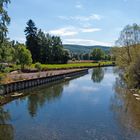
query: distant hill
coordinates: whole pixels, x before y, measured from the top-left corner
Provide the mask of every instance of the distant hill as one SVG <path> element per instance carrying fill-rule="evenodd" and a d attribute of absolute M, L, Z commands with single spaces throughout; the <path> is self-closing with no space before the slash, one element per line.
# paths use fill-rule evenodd
<path fill-rule="evenodd" d="M 64 44 L 64 46 L 63 44 L 64 48 L 69 50 L 74 53 L 90 53 L 93 49 L 98 48 L 100 48 L 106 52 L 109 52 L 110 51 L 110 47 L 106 46 L 102 46 L 98 45 L 94 46 L 88 46 L 78 45 Z"/>

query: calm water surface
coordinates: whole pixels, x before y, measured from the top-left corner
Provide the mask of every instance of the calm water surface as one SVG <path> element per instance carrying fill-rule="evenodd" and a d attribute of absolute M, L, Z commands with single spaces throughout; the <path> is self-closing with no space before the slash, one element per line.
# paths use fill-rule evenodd
<path fill-rule="evenodd" d="M 53 85 L 47 86 L 43 86 L 24 91 L 30 94 L 28 96 L 11 102 L 4 106 L 0 107 L 0 140 L 140 140 L 140 102 L 135 100 L 135 99 L 132 95 L 122 88 L 123 84 L 115 73 L 113 68 L 98 68 L 90 71 L 89 70 L 89 74 L 73 80 Z"/>

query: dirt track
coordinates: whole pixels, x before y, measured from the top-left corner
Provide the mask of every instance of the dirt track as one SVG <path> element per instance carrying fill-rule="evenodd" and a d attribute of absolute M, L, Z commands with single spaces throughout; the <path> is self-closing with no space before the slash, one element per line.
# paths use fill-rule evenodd
<path fill-rule="evenodd" d="M 32 79 L 41 77 L 45 77 L 49 76 L 62 74 L 75 71 L 79 70 L 81 69 L 71 69 L 67 70 L 57 70 L 53 71 L 55 70 L 51 71 L 38 72 L 34 73 L 26 73 L 12 74 L 8 74 L 8 76 L 11 80 L 12 81 L 16 81 L 23 80 L 27 79 L 25 80 L 30 79 Z"/>

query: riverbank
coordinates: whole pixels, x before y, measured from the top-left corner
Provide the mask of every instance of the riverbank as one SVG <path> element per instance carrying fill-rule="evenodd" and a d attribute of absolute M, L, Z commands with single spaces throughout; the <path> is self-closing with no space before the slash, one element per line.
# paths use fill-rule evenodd
<path fill-rule="evenodd" d="M 0 76 L 0 83 L 3 84 L 7 84 L 12 82 L 16 82 L 24 80 L 28 80 L 31 79 L 44 77 L 56 75 L 65 73 L 70 72 L 71 72 L 85 68 L 86 68 L 90 69 L 88 68 L 102 67 L 115 66 L 115 63 L 111 61 L 106 61 L 108 62 L 98 62 L 90 63 L 92 62 L 81 63 L 83 62 L 76 63 L 60 64 L 50 64 L 52 65 L 41 64 L 41 68 L 40 71 L 36 69 L 34 64 L 32 65 L 28 68 L 24 70 L 18 70 L 18 65 L 14 70 L 14 71 L 6 73 L 1 73 Z"/>
<path fill-rule="evenodd" d="M 57 80 L 51 81 L 48 82 L 37 86 L 37 84 L 35 87 L 31 87 L 27 90 L 28 89 L 19 90 L 21 91 L 13 92 L 8 94 L 2 95 L 0 95 L 0 106 L 4 105 L 10 102 L 20 98 L 24 98 L 29 95 L 29 92 L 30 91 L 34 89 L 34 90 L 38 91 L 38 88 L 42 89 L 43 88 L 47 88 L 47 87 L 49 88 L 50 86 L 54 86 L 58 84 L 68 82 L 73 79 L 75 79 L 79 77 L 84 76 L 86 74 L 87 74 L 88 71 L 84 71 L 86 72 L 82 72 L 81 74 L 76 74 L 70 77 L 62 78 Z M 30 95 L 35 94 L 33 93 L 31 94 Z"/>
<path fill-rule="evenodd" d="M 79 69 L 79 66 L 76 70 L 76 67 L 72 69 L 73 68 L 62 69 L 62 66 L 64 67 L 66 65 L 61 65 L 61 68 L 59 64 L 58 66 L 60 67 L 56 70 L 50 70 L 37 72 L 27 73 L 20 73 L 14 72 L 16 73 L 11 73 L 7 74 L 7 76 L 3 79 L 5 80 L 1 85 L 0 90 L 0 94 L 3 96 L 0 98 L 1 102 L 4 100 L 3 94 L 4 96 L 6 95 L 13 92 L 19 91 L 24 89 L 33 87 L 38 86 L 44 84 L 62 80 L 70 80 L 68 79 L 73 78 L 76 76 L 81 76 L 79 75 L 87 74 L 89 68 L 102 67 L 114 66 L 114 64 L 112 63 L 104 64 L 106 63 L 92 63 L 92 65 L 88 65 L 86 62 L 85 64 L 89 66 L 82 65 Z M 22 96 L 21 94 L 18 94 L 14 96 L 18 96 L 17 97 L 19 96 L 17 95 Z"/>
<path fill-rule="evenodd" d="M 43 70 L 55 70 L 66 69 L 70 69 L 85 68 L 91 68 L 101 66 L 111 66 L 116 64 L 112 61 L 104 61 L 96 62 L 92 61 L 94 62 L 88 61 L 90 62 L 86 61 L 88 62 L 79 61 L 79 62 L 64 64 L 42 64 L 41 66 Z M 34 63 L 31 67 L 31 68 L 35 68 L 35 67 Z"/>
<path fill-rule="evenodd" d="M 57 81 L 64 80 L 68 80 L 74 77 L 86 74 L 88 73 L 88 69 L 79 69 L 75 70 L 64 71 L 66 72 L 63 71 L 63 73 L 59 73 L 58 75 L 58 73 L 55 75 L 48 76 L 47 74 L 47 76 L 32 78 L 27 80 L 27 79 L 14 82 L 6 83 L 7 84 L 2 84 L 0 88 L 0 94 L 2 95 L 6 95 L 11 93 L 14 92 L 22 90 L 29 88 L 34 87 L 45 84 L 51 83 Z"/>

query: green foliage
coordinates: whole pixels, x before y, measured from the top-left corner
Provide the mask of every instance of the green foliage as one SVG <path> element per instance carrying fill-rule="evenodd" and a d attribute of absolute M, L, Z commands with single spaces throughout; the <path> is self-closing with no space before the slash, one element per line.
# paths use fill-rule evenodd
<path fill-rule="evenodd" d="M 32 62 L 32 57 L 30 52 L 26 47 L 25 45 L 21 44 L 17 45 L 19 46 L 15 46 L 17 47 L 16 50 L 18 64 L 20 64 L 22 69 L 24 69 L 25 65 L 30 65 Z"/>
<path fill-rule="evenodd" d="M 27 26 L 25 30 L 26 40 L 26 45 L 27 47 L 30 51 L 32 55 L 33 62 L 35 62 L 39 61 L 39 57 L 40 49 L 38 45 L 37 34 L 37 29 L 34 22 L 31 20 L 30 19 L 27 23 Z"/>
<path fill-rule="evenodd" d="M 93 52 L 91 53 L 93 60 L 103 60 L 105 56 L 105 52 L 102 50 L 98 48 L 93 49 Z"/>
<path fill-rule="evenodd" d="M 0 3 L 0 44 L 1 44 L 6 36 L 7 32 L 8 32 L 7 25 L 9 25 L 10 21 L 10 17 L 9 17 L 7 12 L 6 9 L 7 6 L 10 2 L 10 0 L 1 0 Z"/>
<path fill-rule="evenodd" d="M 100 66 L 105 66 L 112 65 L 112 61 L 104 61 L 106 62 L 102 61 L 104 62 L 99 62 L 98 64 L 98 62 L 94 63 L 75 63 L 61 64 L 46 64 L 48 65 L 44 64 L 40 65 L 42 66 L 42 69 L 46 69 L 47 66 L 47 69 L 64 69 L 71 68 L 75 68 L 80 67 L 78 68 L 82 67 L 80 68 L 87 67 L 92 67 L 99 66 L 99 63 L 100 63 Z M 32 66 L 33 67 L 35 67 L 34 63 Z"/>
<path fill-rule="evenodd" d="M 5 73 L 9 73 L 12 69 L 8 67 L 7 67 L 2 71 Z"/>
<path fill-rule="evenodd" d="M 41 63 L 37 62 L 36 64 L 35 62 L 35 68 L 39 71 L 43 70 L 42 69 L 42 67 Z"/>
<path fill-rule="evenodd" d="M 136 25 L 138 24 L 134 24 L 131 26 L 129 25 L 127 26 L 123 29 L 119 38 L 117 41 L 117 44 L 123 47 L 115 47 L 112 49 L 112 53 L 116 61 L 116 64 L 123 70 L 124 74 L 124 78 L 126 81 L 129 88 L 139 88 L 140 82 L 140 26 Z"/>
<path fill-rule="evenodd" d="M 1 45 L 0 46 L 0 62 L 5 63 L 10 63 L 14 61 L 13 59 L 14 57 L 14 52 L 15 50 L 12 46 L 11 42 L 9 42 L 9 41 L 5 39 Z"/>
<path fill-rule="evenodd" d="M 26 39 L 26 43 L 27 47 L 31 52 L 33 60 L 33 62 L 40 62 L 45 64 L 46 63 L 67 63 L 68 59 L 69 59 L 68 54 L 64 49 L 62 43 L 61 38 L 57 36 L 52 36 L 48 34 L 45 34 L 41 29 L 39 30 L 35 27 L 35 23 L 31 20 L 30 19 L 27 23 L 27 26 L 25 30 Z"/>
<path fill-rule="evenodd" d="M 3 72 L 6 67 L 4 64 L 0 64 L 0 72 Z"/>
<path fill-rule="evenodd" d="M 93 49 L 97 48 L 101 49 L 107 53 L 107 55 L 110 51 L 110 47 L 106 46 L 97 46 L 99 45 L 93 46 L 89 46 L 79 45 L 75 45 L 69 44 L 71 45 L 64 45 L 64 48 L 70 50 L 70 52 L 80 54 L 80 53 L 83 54 L 90 54 Z"/>
<path fill-rule="evenodd" d="M 5 78 L 6 75 L 4 73 L 0 73 L 0 83 L 1 85 L 1 81 Z"/>

